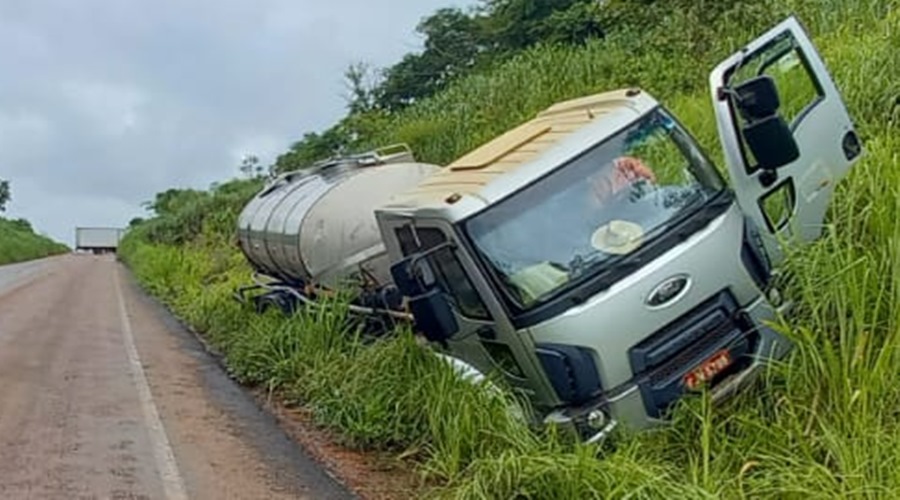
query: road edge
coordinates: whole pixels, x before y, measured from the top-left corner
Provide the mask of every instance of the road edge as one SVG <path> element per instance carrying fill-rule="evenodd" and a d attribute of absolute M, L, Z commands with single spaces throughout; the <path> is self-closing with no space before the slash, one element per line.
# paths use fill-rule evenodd
<path fill-rule="evenodd" d="M 285 438 L 316 463 L 329 478 L 342 487 L 350 494 L 358 498 L 368 498 L 362 491 L 337 470 L 333 463 L 311 448 L 293 432 L 286 427 L 284 417 L 279 410 L 282 410 L 280 402 L 268 400 L 257 391 L 236 380 L 226 365 L 224 354 L 217 349 L 199 332 L 169 308 L 166 304 L 143 287 L 140 282 L 128 266 L 117 258 L 115 262 L 117 271 L 121 267 L 120 277 L 126 285 L 131 287 L 153 306 L 166 315 L 193 341 L 197 343 L 220 371 L 237 389 L 251 400 L 258 411 L 271 418 Z"/>
<path fill-rule="evenodd" d="M 172 500 L 188 500 L 184 481 L 178 469 L 177 463 L 167 434 L 154 401 L 135 343 L 130 320 L 123 296 L 119 266 L 114 266 L 113 271 L 113 278 L 121 327 L 131 374 L 137 389 L 138 396 L 150 439 L 152 443 L 157 470 L 160 476 L 167 499 Z"/>

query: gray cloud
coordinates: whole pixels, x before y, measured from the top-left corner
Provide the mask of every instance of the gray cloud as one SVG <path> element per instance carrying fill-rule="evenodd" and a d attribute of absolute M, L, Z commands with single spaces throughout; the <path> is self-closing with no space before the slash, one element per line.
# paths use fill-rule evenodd
<path fill-rule="evenodd" d="M 132 217 L 143 214 L 139 204 L 168 187 L 204 187 L 235 174 L 241 157 L 252 152 L 268 162 L 306 131 L 321 130 L 344 114 L 343 70 L 357 60 L 384 67 L 421 44 L 413 29 L 420 18 L 440 7 L 472 3 L 441 0 L 395 0 L 389 3 L 360 0 L 303 1 L 273 0 L 246 2 L 235 0 L 80 1 L 0 0 L 0 125 L 0 177 L 12 180 L 13 196 L 9 216 L 29 218 L 38 229 L 71 244 L 76 225 L 124 225 Z"/>

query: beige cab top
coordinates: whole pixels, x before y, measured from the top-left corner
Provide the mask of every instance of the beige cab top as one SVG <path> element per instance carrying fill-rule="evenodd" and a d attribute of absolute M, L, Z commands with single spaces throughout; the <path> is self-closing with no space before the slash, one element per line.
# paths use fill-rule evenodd
<path fill-rule="evenodd" d="M 481 199 L 483 203 L 490 203 L 560 165 L 556 158 L 548 163 L 543 161 L 552 151 L 567 156 L 566 160 L 613 133 L 655 105 L 655 100 L 642 91 L 634 89 L 620 89 L 556 103 L 539 113 L 532 119 L 502 134 L 459 158 L 412 189 L 395 195 L 387 208 L 410 209 L 431 208 L 436 209 L 447 208 L 466 196 Z M 517 181 L 507 174 L 519 171 L 524 164 L 546 163 Z M 502 177 L 509 178 L 511 182 L 503 182 L 500 190 L 495 182 Z M 589 133 L 588 141 L 570 140 Z"/>

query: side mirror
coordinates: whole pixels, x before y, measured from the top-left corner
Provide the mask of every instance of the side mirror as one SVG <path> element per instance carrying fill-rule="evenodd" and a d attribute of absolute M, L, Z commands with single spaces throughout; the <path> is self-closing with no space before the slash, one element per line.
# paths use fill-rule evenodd
<path fill-rule="evenodd" d="M 764 75 L 745 81 L 733 89 L 737 108 L 745 122 L 741 130 L 746 143 L 756 160 L 759 167 L 764 170 L 774 170 L 798 159 L 800 155 L 799 148 L 787 123 L 778 112 L 780 101 L 774 81 L 771 76 Z"/>
<path fill-rule="evenodd" d="M 414 318 L 415 327 L 421 331 L 429 341 L 445 344 L 447 340 L 457 333 L 459 328 L 456 318 L 447 300 L 440 289 L 436 287 L 421 295 L 410 298 L 409 303 L 410 310 Z"/>
<path fill-rule="evenodd" d="M 780 107 L 780 99 L 773 78 L 767 75 L 762 75 L 743 82 L 733 89 L 737 99 L 737 105 L 742 116 L 746 121 L 751 122 L 766 118 L 777 114 Z"/>
<path fill-rule="evenodd" d="M 408 298 L 408 305 L 413 316 L 416 329 L 420 330 L 429 341 L 443 343 L 457 333 L 459 329 L 458 323 L 450 305 L 437 283 L 433 280 L 433 275 L 425 260 L 427 253 L 416 253 L 391 266 L 391 274 L 394 282 L 402 294 Z"/>

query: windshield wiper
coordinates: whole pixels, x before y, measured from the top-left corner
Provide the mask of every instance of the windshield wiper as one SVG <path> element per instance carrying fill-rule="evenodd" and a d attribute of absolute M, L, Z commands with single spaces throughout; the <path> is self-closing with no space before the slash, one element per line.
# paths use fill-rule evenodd
<path fill-rule="evenodd" d="M 570 279 L 574 278 L 578 278 L 584 275 L 595 265 L 600 262 L 605 261 L 610 265 L 602 274 L 604 274 L 612 268 L 616 267 L 623 261 L 631 260 L 633 256 L 622 256 L 618 258 L 611 258 L 601 252 L 594 252 L 587 255 L 578 254 L 568 263 L 567 268 Z"/>
<path fill-rule="evenodd" d="M 696 212 L 687 217 L 685 221 L 674 228 L 674 236 L 681 242 L 685 240 L 695 233 L 701 228 L 706 226 L 721 210 L 725 206 L 731 203 L 731 198 L 720 194 L 710 199 Z"/>

